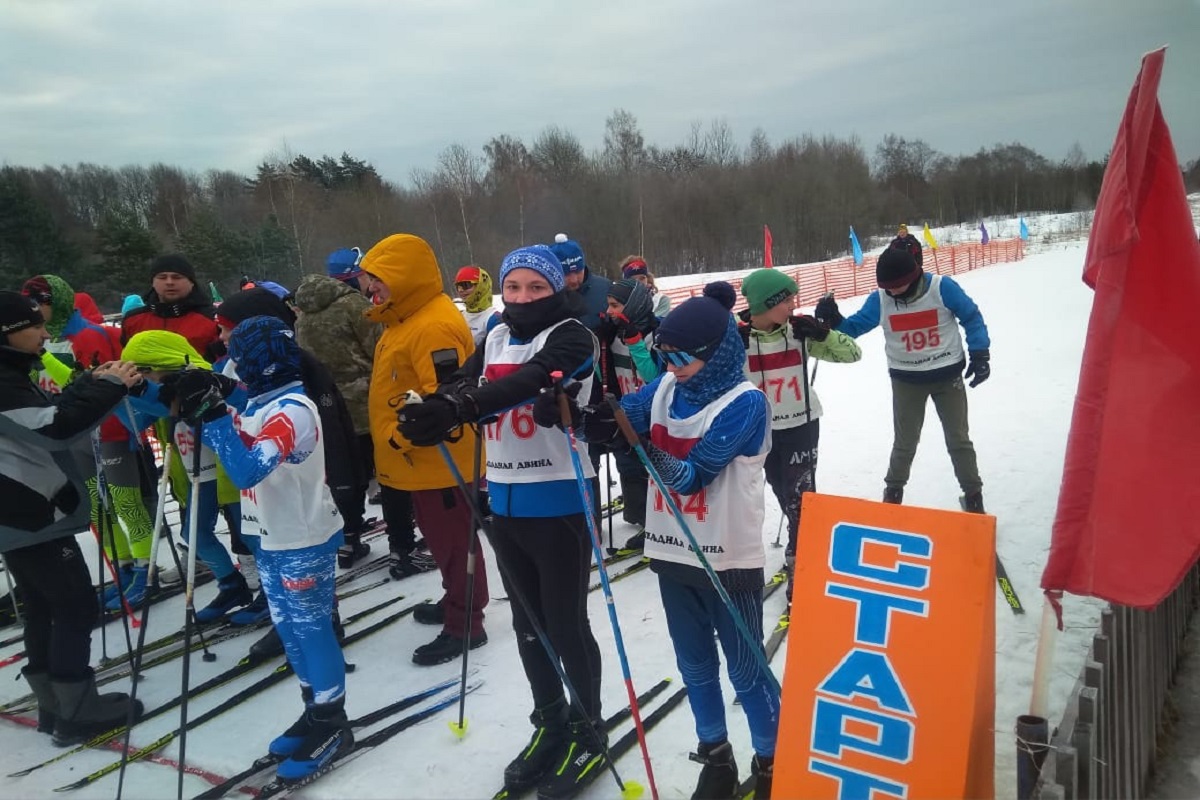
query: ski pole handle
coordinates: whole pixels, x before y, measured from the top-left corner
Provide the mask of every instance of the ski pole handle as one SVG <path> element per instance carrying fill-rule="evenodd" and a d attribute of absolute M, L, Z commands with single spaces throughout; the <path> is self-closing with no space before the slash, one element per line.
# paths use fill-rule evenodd
<path fill-rule="evenodd" d="M 572 428 L 572 420 L 570 408 L 570 399 L 565 392 L 561 390 L 562 385 L 563 375 L 562 371 L 551 371 L 550 376 L 553 382 L 553 386 L 551 390 L 556 392 L 556 397 L 560 413 L 561 426 L 565 430 Z"/>

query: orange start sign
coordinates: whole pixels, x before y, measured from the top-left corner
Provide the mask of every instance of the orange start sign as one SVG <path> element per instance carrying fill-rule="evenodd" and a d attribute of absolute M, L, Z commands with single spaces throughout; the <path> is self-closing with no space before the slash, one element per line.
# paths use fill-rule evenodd
<path fill-rule="evenodd" d="M 992 798 L 994 759 L 994 517 L 895 505 L 817 494 L 804 494 L 773 791 L 775 797 L 883 799 L 934 797 Z"/>

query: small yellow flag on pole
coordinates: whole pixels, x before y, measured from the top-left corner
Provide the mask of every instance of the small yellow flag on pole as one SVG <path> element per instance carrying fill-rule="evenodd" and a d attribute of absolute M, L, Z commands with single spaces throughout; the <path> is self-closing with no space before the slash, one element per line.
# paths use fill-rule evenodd
<path fill-rule="evenodd" d="M 928 223 L 924 223 L 923 236 L 924 241 L 931 249 L 935 250 L 938 248 L 938 244 L 929 227 Z"/>

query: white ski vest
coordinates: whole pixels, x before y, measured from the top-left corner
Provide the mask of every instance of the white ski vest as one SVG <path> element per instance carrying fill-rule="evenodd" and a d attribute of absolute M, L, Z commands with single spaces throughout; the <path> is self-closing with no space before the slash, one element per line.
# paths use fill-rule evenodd
<path fill-rule="evenodd" d="M 489 481 L 504 484 L 519 484 L 576 479 L 565 434 L 558 428 L 543 428 L 537 425 L 533 417 L 533 400 L 500 413 L 495 421 L 486 425 L 486 467 Z M 484 377 L 492 383 L 514 372 L 533 357 L 544 345 L 552 331 L 563 324 L 581 324 L 575 319 L 566 319 L 542 331 L 526 344 L 512 343 L 508 326 L 500 322 L 489 334 L 484 345 L 485 361 Z M 576 439 L 576 451 L 580 457 L 585 477 L 590 478 L 595 475 L 585 444 Z M 594 373 L 589 372 L 578 395 L 586 400 L 591 394 Z"/>
<path fill-rule="evenodd" d="M 262 549 L 274 551 L 294 550 L 322 544 L 344 526 L 326 483 L 323 433 L 316 405 L 298 389 L 283 394 L 239 417 L 238 429 L 246 436 L 256 438 L 273 415 L 277 414 L 284 400 L 302 404 L 311 414 L 317 433 L 317 447 L 299 464 L 285 459 L 257 485 L 241 491 L 242 534 L 259 536 Z"/>
<path fill-rule="evenodd" d="M 647 383 L 644 378 L 638 374 L 628 345 L 619 336 L 615 336 L 610 346 L 610 350 L 613 360 L 614 373 L 622 396 L 633 394 Z M 653 333 L 644 335 L 642 342 L 649 351 L 653 346 Z"/>
<path fill-rule="evenodd" d="M 957 320 L 943 302 L 940 292 L 941 275 L 932 275 L 931 284 L 925 294 L 911 303 L 898 305 L 883 289 L 878 290 L 886 354 L 889 368 L 906 371 L 923 372 L 954 364 L 964 358 L 964 350 Z"/>
<path fill-rule="evenodd" d="M 771 446 L 769 430 L 755 456 L 736 456 L 709 485 L 692 495 L 679 495 L 672 490 L 672 497 L 714 571 L 761 568 L 766 563 L 762 538 L 764 476 L 763 465 Z M 656 447 L 682 459 L 706 433 L 719 413 L 740 395 L 757 390 L 750 382 L 742 382 L 691 417 L 682 420 L 672 419 L 669 411 L 675 388 L 675 374 L 667 373 L 660 382 L 652 402 L 650 440 Z M 650 478 L 644 552 L 649 558 L 699 567 L 699 561 L 655 483 Z"/>
<path fill-rule="evenodd" d="M 72 343 L 65 338 L 58 341 L 45 342 L 44 348 L 46 352 L 58 356 L 60 361 L 69 366 L 74 366 L 76 363 Z M 40 388 L 51 394 L 59 394 L 62 388 L 51 378 L 49 372 L 40 368 L 37 372 L 37 382 Z"/>
<path fill-rule="evenodd" d="M 489 308 L 476 312 L 471 312 L 464 309 L 462 312 L 470 330 L 476 346 L 479 347 L 483 342 L 488 333 L 487 328 L 488 322 L 496 313 L 495 309 Z"/>
<path fill-rule="evenodd" d="M 172 434 L 182 465 L 190 481 L 193 469 L 193 455 L 197 442 L 193 428 L 183 421 L 178 421 Z M 217 459 L 215 453 L 206 445 L 200 443 L 200 454 L 199 479 L 201 483 L 216 480 L 217 476 Z"/>
<path fill-rule="evenodd" d="M 805 375 L 804 362 L 808 357 L 803 343 L 794 339 L 789 325 L 785 324 L 776 336 L 762 337 L 750 333 L 745 370 L 746 378 L 766 394 L 771 410 L 771 426 L 773 430 L 795 428 L 822 416 L 822 407 L 816 394 L 809 385 L 807 404 L 805 398 Z"/>

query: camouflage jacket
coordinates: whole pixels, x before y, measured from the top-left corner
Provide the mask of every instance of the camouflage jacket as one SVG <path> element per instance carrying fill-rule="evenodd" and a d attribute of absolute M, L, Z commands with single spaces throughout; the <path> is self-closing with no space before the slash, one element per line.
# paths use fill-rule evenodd
<path fill-rule="evenodd" d="M 305 277 L 295 291 L 294 299 L 300 313 L 295 326 L 298 343 L 328 367 L 347 404 L 357 433 L 369 433 L 368 394 L 372 371 L 373 355 L 381 330 L 380 326 L 365 319 L 363 313 L 371 307 L 369 301 L 352 287 L 334 278 L 313 274 Z"/>

